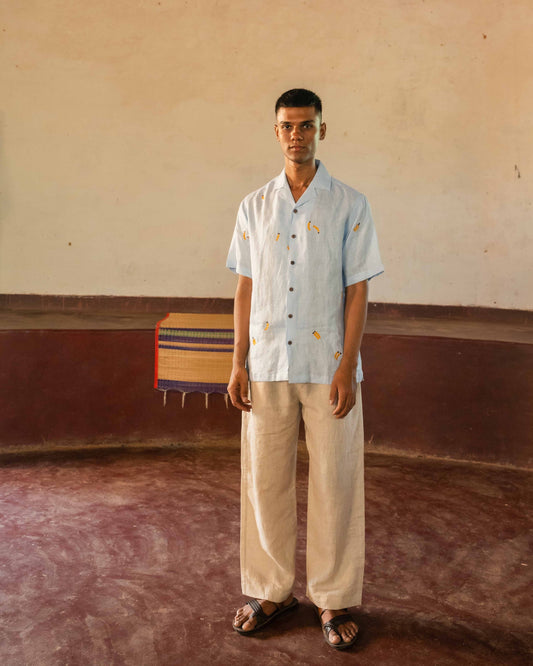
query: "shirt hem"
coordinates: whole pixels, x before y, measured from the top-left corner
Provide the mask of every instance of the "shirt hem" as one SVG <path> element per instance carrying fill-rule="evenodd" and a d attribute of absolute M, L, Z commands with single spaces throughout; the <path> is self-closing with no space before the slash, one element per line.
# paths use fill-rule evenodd
<path fill-rule="evenodd" d="M 328 378 L 311 379 L 307 378 L 294 378 L 280 377 L 258 378 L 254 376 L 250 378 L 250 382 L 286 382 L 290 384 L 325 384 L 330 385 L 334 377 Z M 357 383 L 364 381 L 364 375 L 357 373 L 356 378 Z"/>

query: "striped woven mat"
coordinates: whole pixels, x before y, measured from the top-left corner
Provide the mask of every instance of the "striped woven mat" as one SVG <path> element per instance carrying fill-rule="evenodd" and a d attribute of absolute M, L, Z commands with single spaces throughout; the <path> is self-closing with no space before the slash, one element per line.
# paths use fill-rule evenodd
<path fill-rule="evenodd" d="M 233 328 L 233 314 L 208 314 L 170 313 L 156 325 L 155 354 L 155 377 L 154 388 L 164 391 L 178 391 L 184 394 L 191 392 L 202 392 L 206 394 L 215 393 L 227 394 L 227 385 L 231 373 L 234 335 Z"/>

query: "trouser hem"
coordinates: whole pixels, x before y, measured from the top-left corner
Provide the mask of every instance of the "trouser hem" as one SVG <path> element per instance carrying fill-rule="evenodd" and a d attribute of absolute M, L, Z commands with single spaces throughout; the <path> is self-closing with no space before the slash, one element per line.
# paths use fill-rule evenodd
<path fill-rule="evenodd" d="M 322 609 L 337 610 L 360 606 L 362 602 L 362 594 L 347 596 L 333 596 L 329 595 L 315 596 L 307 592 L 306 595 L 311 602 L 317 607 Z"/>
<path fill-rule="evenodd" d="M 284 601 L 292 594 L 292 590 L 282 590 L 270 588 L 265 588 L 255 587 L 242 584 L 242 593 L 247 596 L 258 599 L 264 599 L 276 603 L 280 603 Z"/>

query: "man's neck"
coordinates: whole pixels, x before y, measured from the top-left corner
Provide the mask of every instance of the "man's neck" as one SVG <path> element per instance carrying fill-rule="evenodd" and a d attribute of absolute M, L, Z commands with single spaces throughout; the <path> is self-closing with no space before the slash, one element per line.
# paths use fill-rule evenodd
<path fill-rule="evenodd" d="M 294 198 L 295 202 L 301 197 L 315 176 L 317 169 L 317 164 L 314 158 L 312 162 L 304 164 L 297 164 L 286 160 L 285 171 L 288 183 Z"/>

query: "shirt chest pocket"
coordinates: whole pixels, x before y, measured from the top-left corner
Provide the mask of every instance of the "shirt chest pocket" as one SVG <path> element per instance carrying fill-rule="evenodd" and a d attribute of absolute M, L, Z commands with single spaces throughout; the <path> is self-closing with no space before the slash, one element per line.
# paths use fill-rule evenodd
<path fill-rule="evenodd" d="M 325 205 L 318 202 L 308 217 L 306 217 L 300 232 L 303 239 L 306 252 L 311 262 L 320 264 L 324 263 L 328 264 L 335 263 L 342 261 L 343 225 L 339 225 L 338 221 L 335 217 L 335 211 Z"/>

